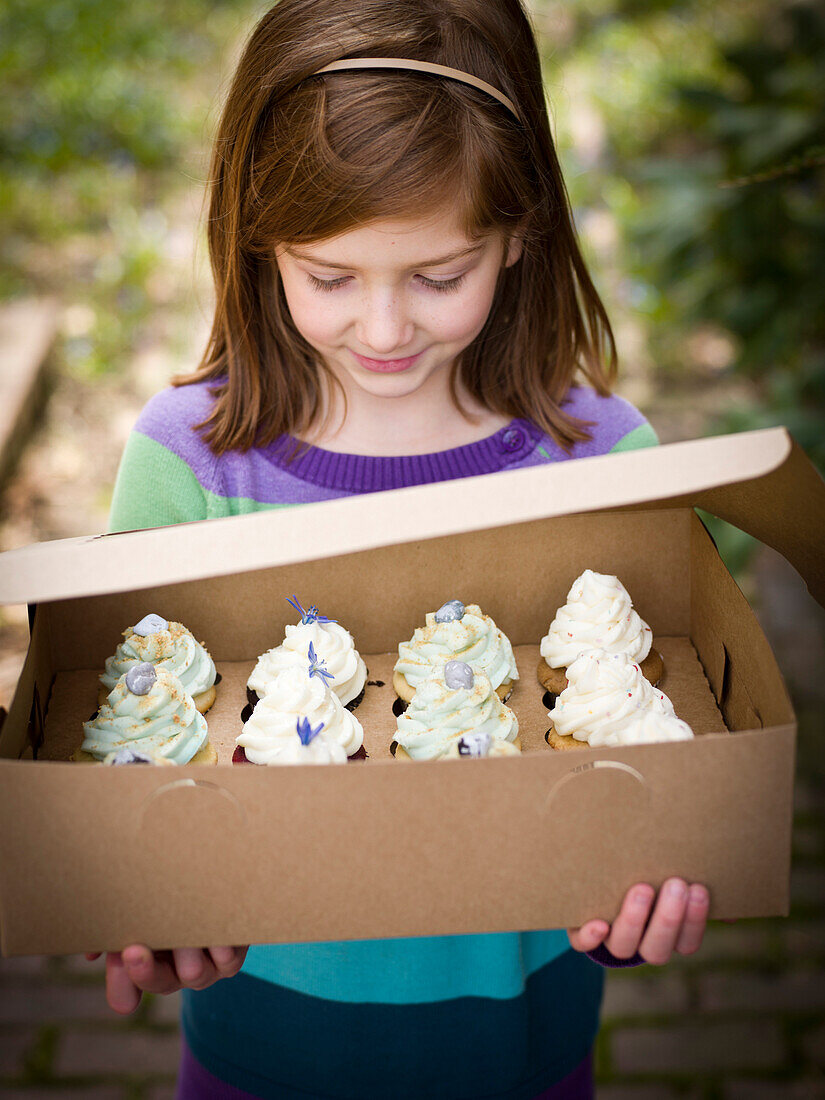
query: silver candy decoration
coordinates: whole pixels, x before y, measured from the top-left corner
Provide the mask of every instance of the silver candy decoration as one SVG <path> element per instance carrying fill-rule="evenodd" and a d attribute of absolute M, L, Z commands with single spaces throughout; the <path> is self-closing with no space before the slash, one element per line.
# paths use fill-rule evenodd
<path fill-rule="evenodd" d="M 114 752 L 108 756 L 104 762 L 108 765 L 121 765 L 144 764 L 152 765 L 155 761 L 148 755 L 132 748 L 124 747 Z"/>
<path fill-rule="evenodd" d="M 157 680 L 157 675 L 154 665 L 149 662 L 143 662 L 134 665 L 127 671 L 125 679 L 126 685 L 129 691 L 136 695 L 147 695 Z"/>
<path fill-rule="evenodd" d="M 474 684 L 474 675 L 470 665 L 459 660 L 451 660 L 446 662 L 444 672 L 445 682 L 448 687 L 452 689 L 472 689 Z"/>
<path fill-rule="evenodd" d="M 151 613 L 146 615 L 142 620 L 133 627 L 133 633 L 139 636 L 144 637 L 167 630 L 169 626 L 169 622 L 157 614 Z"/>
<path fill-rule="evenodd" d="M 485 731 L 474 731 L 462 735 L 458 742 L 458 752 L 460 756 L 483 757 L 487 755 L 492 743 L 492 735 Z"/>
<path fill-rule="evenodd" d="M 437 623 L 447 623 L 461 620 L 465 613 L 465 607 L 463 603 L 457 599 L 446 601 L 435 613 L 434 618 Z"/>

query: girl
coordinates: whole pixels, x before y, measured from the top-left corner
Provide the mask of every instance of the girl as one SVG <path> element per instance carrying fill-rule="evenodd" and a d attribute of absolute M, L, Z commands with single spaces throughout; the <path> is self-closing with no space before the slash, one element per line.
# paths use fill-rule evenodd
<path fill-rule="evenodd" d="M 127 444 L 114 496 L 112 529 L 183 522 L 611 452 L 655 443 L 654 432 L 635 409 L 609 392 L 617 369 L 610 325 L 581 257 L 546 115 L 538 52 L 520 0 L 282 0 L 258 24 L 239 64 L 218 133 L 212 171 L 209 242 L 218 298 L 211 338 L 199 370 L 149 402 Z M 163 993 L 185 987 L 180 1097 L 584 1097 L 592 1094 L 590 1052 L 597 1027 L 604 964 L 657 963 L 699 947 L 708 911 L 707 890 L 673 878 L 658 895 L 645 883 L 632 887 L 613 926 L 596 919 L 575 930 L 367 942 L 181 950 L 155 954 L 137 944 L 107 959 L 108 997 L 113 1009 L 131 1012 L 145 990 Z"/>

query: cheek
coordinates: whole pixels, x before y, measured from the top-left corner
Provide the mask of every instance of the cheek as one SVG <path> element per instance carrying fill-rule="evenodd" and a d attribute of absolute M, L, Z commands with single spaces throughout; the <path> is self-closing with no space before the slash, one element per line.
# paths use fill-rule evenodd
<path fill-rule="evenodd" d="M 445 341 L 459 342 L 472 340 L 482 329 L 489 314 L 493 299 L 494 285 L 479 288 L 472 292 L 455 295 L 444 295 L 445 301 L 438 310 L 438 320 L 439 332 Z"/>
<path fill-rule="evenodd" d="M 333 302 L 325 300 L 325 295 L 316 293 L 303 285 L 284 280 L 284 290 L 287 304 L 295 326 L 304 338 L 313 345 L 323 344 L 330 339 L 340 330 L 341 324 L 340 311 Z"/>

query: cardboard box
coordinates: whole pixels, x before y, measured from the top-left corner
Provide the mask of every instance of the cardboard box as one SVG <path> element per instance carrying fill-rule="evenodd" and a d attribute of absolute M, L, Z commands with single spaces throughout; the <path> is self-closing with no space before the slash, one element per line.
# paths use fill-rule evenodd
<path fill-rule="evenodd" d="M 0 558 L 0 599 L 31 604 L 33 624 L 30 651 L 0 741 L 0 930 L 3 954 L 117 949 L 137 940 L 158 948 L 203 944 L 327 940 L 564 927 L 598 916 L 612 919 L 628 886 L 677 874 L 710 885 L 713 918 L 787 913 L 795 720 L 780 673 L 759 625 L 693 509 L 697 505 L 746 529 L 784 554 L 803 573 L 815 598 L 825 601 L 825 485 L 782 428 L 215 521 L 44 544 Z M 545 743 L 546 710 L 535 674 L 539 642 L 574 578 L 586 567 L 621 577 L 666 659 L 664 689 L 698 736 L 690 742 L 556 753 Z M 394 651 L 430 611 L 454 596 L 482 605 L 514 642 L 521 676 L 511 702 L 519 717 L 525 752 L 520 758 L 402 763 L 391 758 Z M 150 610 L 185 623 L 209 648 L 223 677 L 208 726 L 224 762 L 215 767 L 111 769 L 65 762 L 96 704 L 97 676 L 124 629 Z M 294 613 L 284 597 L 294 592 L 348 626 L 368 664 L 370 684 L 360 710 L 369 760 L 343 767 L 271 768 L 229 765 L 249 674 L 259 653 L 279 642 Z"/>

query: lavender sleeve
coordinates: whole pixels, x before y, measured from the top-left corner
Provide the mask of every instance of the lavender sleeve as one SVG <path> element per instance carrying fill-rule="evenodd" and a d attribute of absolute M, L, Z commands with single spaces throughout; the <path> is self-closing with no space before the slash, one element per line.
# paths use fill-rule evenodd
<path fill-rule="evenodd" d="M 637 952 L 629 958 L 625 959 L 621 959 L 616 957 L 602 944 L 592 951 L 585 953 L 592 961 L 606 968 L 612 969 L 634 967 L 644 964 L 646 960 Z"/>

